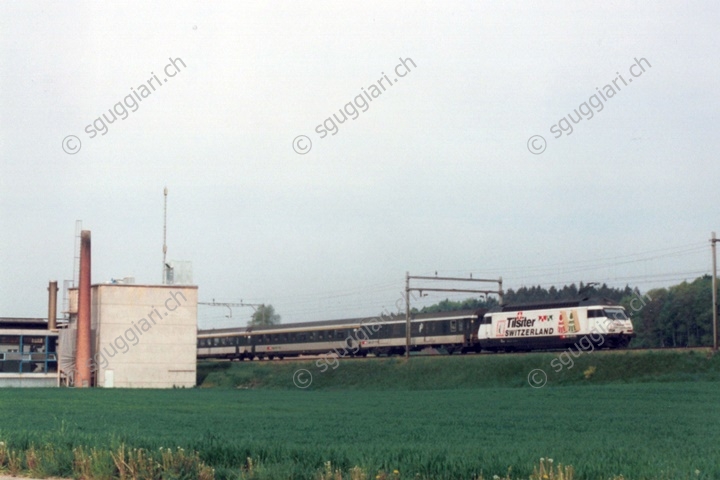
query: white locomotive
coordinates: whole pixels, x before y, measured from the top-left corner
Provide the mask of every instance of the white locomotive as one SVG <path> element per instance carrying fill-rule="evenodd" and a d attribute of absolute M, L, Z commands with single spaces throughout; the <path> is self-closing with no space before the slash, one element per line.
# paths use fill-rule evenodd
<path fill-rule="evenodd" d="M 631 320 L 627 316 L 623 307 L 606 301 L 592 300 L 584 300 L 517 306 L 504 306 L 488 311 L 479 322 L 477 341 L 483 350 L 525 350 L 559 348 L 571 345 L 585 335 L 598 346 L 611 348 L 627 346 L 635 334 Z"/>

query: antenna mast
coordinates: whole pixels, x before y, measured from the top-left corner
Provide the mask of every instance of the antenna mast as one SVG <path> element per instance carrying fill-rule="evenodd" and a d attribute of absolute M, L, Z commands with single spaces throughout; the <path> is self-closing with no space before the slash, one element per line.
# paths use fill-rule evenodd
<path fill-rule="evenodd" d="M 166 270 L 167 266 L 166 259 L 167 247 L 166 243 L 167 223 L 167 200 L 168 190 L 166 186 L 164 189 L 164 214 L 163 237 L 163 254 L 162 277 L 162 284 L 166 284 L 167 271 Z"/>
<path fill-rule="evenodd" d="M 78 286 L 79 267 L 80 261 L 80 252 L 82 224 L 82 220 L 76 220 L 75 229 L 74 257 L 73 270 L 73 278 L 71 287 L 75 287 Z"/>

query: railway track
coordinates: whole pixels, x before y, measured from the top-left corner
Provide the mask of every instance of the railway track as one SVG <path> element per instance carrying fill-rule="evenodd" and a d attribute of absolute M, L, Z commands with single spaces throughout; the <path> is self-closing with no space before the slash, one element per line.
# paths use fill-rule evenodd
<path fill-rule="evenodd" d="M 246 359 L 238 361 L 255 362 L 304 362 L 327 358 L 328 356 L 346 361 L 350 360 L 355 361 L 371 361 L 380 358 L 384 359 L 391 358 L 404 358 L 404 355 L 382 356 L 378 357 L 371 354 L 364 356 L 339 356 L 331 352 L 325 354 L 315 355 L 306 355 L 278 358 Z M 419 352 L 410 355 L 414 357 L 432 358 L 437 357 L 486 356 L 508 355 L 511 356 L 521 356 L 542 353 L 561 353 L 569 349 L 565 349 L 537 350 L 525 352 L 489 352 L 485 351 L 480 353 L 470 352 L 464 354 L 456 353 L 451 355 L 437 351 Z M 712 353 L 712 347 L 655 347 L 653 348 L 644 347 L 640 348 L 608 349 L 596 349 L 585 353 L 616 354 L 630 352 L 644 352 L 659 351 L 668 352 L 672 351 L 681 352 L 687 352 L 692 351 L 708 353 Z M 208 359 L 198 359 L 198 361 L 220 362 L 225 361 L 237 361 L 234 359 L 206 358 Z"/>

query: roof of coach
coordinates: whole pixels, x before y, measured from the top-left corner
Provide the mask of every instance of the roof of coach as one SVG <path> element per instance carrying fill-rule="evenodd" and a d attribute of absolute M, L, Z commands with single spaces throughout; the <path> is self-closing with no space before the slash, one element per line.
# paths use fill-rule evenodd
<path fill-rule="evenodd" d="M 394 315 L 380 315 L 369 317 L 363 317 L 348 319 L 329 320 L 281 324 L 262 327 L 240 327 L 217 329 L 198 330 L 199 335 L 250 333 L 270 332 L 287 329 L 317 329 L 346 328 L 356 326 L 360 326 L 378 321 L 382 322 L 405 321 L 405 314 L 396 314 Z M 468 317 L 476 315 L 482 316 L 487 310 L 482 309 L 480 310 L 466 310 L 430 313 L 416 313 L 411 315 L 413 320 L 432 319 L 450 317 Z"/>
<path fill-rule="evenodd" d="M 582 307 L 599 306 L 617 306 L 619 303 L 606 298 L 583 298 L 585 299 L 544 302 L 540 303 L 507 304 L 495 307 L 487 312 L 488 313 L 529 310 L 553 309 L 560 308 Z"/>

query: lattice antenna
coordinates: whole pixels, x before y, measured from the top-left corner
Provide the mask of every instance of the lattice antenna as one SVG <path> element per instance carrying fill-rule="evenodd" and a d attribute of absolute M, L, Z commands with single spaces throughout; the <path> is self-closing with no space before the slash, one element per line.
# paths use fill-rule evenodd
<path fill-rule="evenodd" d="M 82 224 L 82 220 L 76 220 L 75 229 L 74 257 L 73 270 L 73 278 L 71 287 L 75 287 L 78 285 L 78 281 L 80 258 L 80 251 Z"/>

